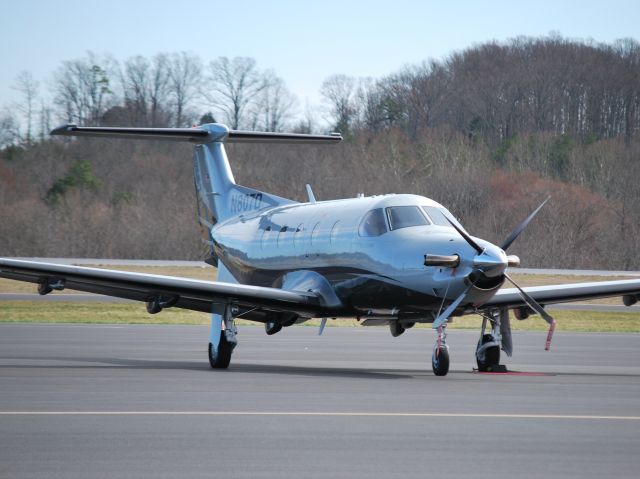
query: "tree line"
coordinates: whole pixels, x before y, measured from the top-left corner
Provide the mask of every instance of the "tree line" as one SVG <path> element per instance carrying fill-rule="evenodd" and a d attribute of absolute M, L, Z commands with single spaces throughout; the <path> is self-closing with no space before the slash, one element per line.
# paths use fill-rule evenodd
<path fill-rule="evenodd" d="M 134 56 L 120 62 L 109 56 L 99 57 L 89 52 L 84 58 L 64 61 L 53 74 L 49 89 L 52 99 L 48 105 L 42 99 L 40 84 L 28 71 L 22 71 L 16 78 L 14 87 L 20 98 L 12 108 L 5 108 L 0 117 L 0 146 L 19 143 L 28 145 L 47 136 L 53 120 L 81 125 L 123 125 L 145 127 L 186 127 L 196 123 L 218 121 L 226 123 L 233 129 L 258 129 L 268 131 L 281 131 L 292 119 L 296 100 L 282 79 L 272 70 L 261 70 L 254 59 L 246 57 L 220 57 L 205 64 L 200 57 L 186 52 L 157 54 L 151 58 Z"/>
<path fill-rule="evenodd" d="M 321 90 L 328 124 L 321 127 L 311 112 L 296 116 L 296 104 L 284 81 L 247 58 L 218 58 L 207 65 L 189 54 L 163 54 L 153 58 L 131 57 L 118 68 L 88 58 L 63 64 L 54 77 L 55 103 L 37 108 L 35 81 L 23 74 L 21 114 L 33 122 L 0 149 L 0 254 L 28 256 L 65 256 L 198 259 L 203 256 L 197 228 L 189 145 L 97 139 L 52 139 L 37 133 L 37 124 L 62 116 L 81 124 L 149 126 L 181 126 L 218 119 L 235 128 L 306 131 L 342 130 L 346 140 L 336 147 L 227 145 L 237 182 L 304 201 L 304 183 L 311 183 L 318 199 L 399 192 L 426 195 L 449 207 L 471 233 L 498 243 L 546 196 L 552 199 L 512 248 L 526 266 L 596 269 L 640 269 L 640 142 L 639 133 L 640 45 L 630 39 L 606 45 L 547 37 L 478 45 L 440 60 L 408 67 L 377 80 L 336 75 L 325 79 Z M 200 82 L 189 83 L 195 77 L 208 83 L 207 101 Z"/>

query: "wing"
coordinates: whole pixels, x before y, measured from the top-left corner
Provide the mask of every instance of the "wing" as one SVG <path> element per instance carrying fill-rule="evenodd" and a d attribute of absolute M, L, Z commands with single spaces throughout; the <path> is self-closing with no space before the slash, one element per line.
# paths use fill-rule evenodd
<path fill-rule="evenodd" d="M 320 296 L 313 293 L 291 291 L 274 288 L 262 287 L 219 282 L 212 282 L 174 277 L 36 262 L 0 258 L 0 277 L 38 284 L 39 294 L 46 294 L 54 290 L 71 289 L 145 302 L 163 307 L 175 307 L 204 312 L 222 314 L 225 305 L 230 304 L 237 307 L 243 318 L 261 320 L 274 312 L 286 312 L 308 317 L 318 316 L 324 310 Z"/>
<path fill-rule="evenodd" d="M 640 279 L 597 282 L 532 287 L 522 288 L 541 305 L 619 296 L 631 296 L 635 298 L 640 296 Z M 494 307 L 502 307 L 513 308 L 527 305 L 516 288 L 509 288 L 498 291 L 493 298 L 483 304 L 481 308 Z"/>

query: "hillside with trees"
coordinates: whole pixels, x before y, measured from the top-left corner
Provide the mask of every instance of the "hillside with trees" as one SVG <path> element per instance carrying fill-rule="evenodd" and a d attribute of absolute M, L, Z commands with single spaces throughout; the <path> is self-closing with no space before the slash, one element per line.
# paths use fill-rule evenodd
<path fill-rule="evenodd" d="M 152 58 L 134 56 L 123 61 L 91 55 L 62 63 L 46 86 L 53 100 L 43 102 L 42 87 L 27 71 L 15 78 L 20 104 L 0 114 L 0 255 L 189 259 L 201 259 L 189 145 L 118 140 L 51 138 L 46 134 L 53 126 L 71 121 L 80 125 L 181 126 L 217 121 L 238 129 L 309 132 L 341 131 L 346 138 L 338 147 L 227 145 L 237 182 L 299 200 L 305 200 L 304 183 L 312 183 L 318 200 L 397 192 L 425 195 L 447 206 L 472 234 L 498 243 L 541 201 L 551 195 L 551 200 L 510 251 L 521 256 L 524 266 L 640 270 L 640 44 L 632 39 L 601 45 L 552 36 L 483 44 L 373 80 L 334 75 L 324 80 L 321 91 L 324 106 L 302 110 L 284 82 L 274 71 L 261 70 L 253 59 L 220 57 L 207 62 L 187 53 L 158 54 Z"/>

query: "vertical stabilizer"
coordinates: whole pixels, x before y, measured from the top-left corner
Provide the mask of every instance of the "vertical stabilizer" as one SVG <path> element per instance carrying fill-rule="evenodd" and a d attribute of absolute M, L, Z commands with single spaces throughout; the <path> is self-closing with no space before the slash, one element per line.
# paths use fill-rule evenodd
<path fill-rule="evenodd" d="M 209 131 L 212 141 L 196 146 L 193 159 L 194 177 L 198 206 L 198 215 L 203 237 L 203 241 L 207 244 L 208 262 L 215 264 L 211 229 L 215 224 L 241 214 L 270 207 L 293 203 L 293 201 L 236 184 L 227 157 L 223 142 L 229 131 L 226 126 L 217 124 L 209 124 L 199 127 Z"/>

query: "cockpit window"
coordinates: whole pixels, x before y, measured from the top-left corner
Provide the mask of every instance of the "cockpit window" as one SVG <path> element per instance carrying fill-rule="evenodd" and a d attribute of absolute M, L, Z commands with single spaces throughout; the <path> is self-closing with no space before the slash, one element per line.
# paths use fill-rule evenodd
<path fill-rule="evenodd" d="M 423 209 L 429 216 L 435 225 L 451 227 L 444 214 L 443 211 L 436 207 L 428 206 L 424 206 Z"/>
<path fill-rule="evenodd" d="M 364 217 L 359 227 L 359 235 L 367 237 L 374 236 L 379 236 L 387 231 L 383 210 L 381 208 L 369 211 Z"/>
<path fill-rule="evenodd" d="M 392 207 L 386 208 L 386 210 L 391 230 L 395 230 L 406 227 L 426 225 L 431 224 L 417 206 L 399 206 L 397 207 Z"/>
<path fill-rule="evenodd" d="M 423 206 L 422 208 L 436 225 L 443 226 L 451 227 L 451 223 L 447 222 L 447 217 L 453 223 L 461 229 L 464 230 L 462 226 L 452 214 L 448 211 L 446 209 L 432 206 Z"/>

